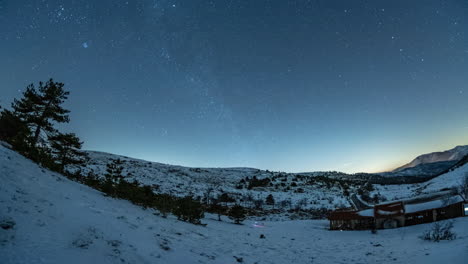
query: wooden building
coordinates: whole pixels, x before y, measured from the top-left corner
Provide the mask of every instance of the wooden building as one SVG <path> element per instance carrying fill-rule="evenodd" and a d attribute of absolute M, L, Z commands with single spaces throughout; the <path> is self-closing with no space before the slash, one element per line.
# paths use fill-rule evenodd
<path fill-rule="evenodd" d="M 330 230 L 361 230 L 372 229 L 375 225 L 373 217 L 369 216 L 363 216 L 357 213 L 359 211 L 332 211 L 328 217 L 330 221 Z"/>
<path fill-rule="evenodd" d="M 397 201 L 376 205 L 372 208 L 359 211 L 335 211 L 330 213 L 328 218 L 330 222 L 330 230 L 354 230 L 377 229 L 386 229 L 413 225 L 427 223 L 468 215 L 468 205 L 461 195 L 451 195 L 445 196 L 420 197 L 408 200 Z"/>

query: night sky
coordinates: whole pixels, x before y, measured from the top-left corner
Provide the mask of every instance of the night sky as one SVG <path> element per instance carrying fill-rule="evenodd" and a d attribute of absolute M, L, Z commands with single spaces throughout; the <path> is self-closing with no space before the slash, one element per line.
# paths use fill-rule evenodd
<path fill-rule="evenodd" d="M 61 127 L 78 134 L 85 143 L 83 148 L 120 154 L 159 162 L 199 167 L 231 167 L 244 166 L 292 172 L 327 170 L 374 172 L 388 170 L 409 161 L 417 155 L 468 143 L 468 0 L 442 1 L 438 0 L 416 1 L 401 0 L 383 1 L 279 1 L 239 1 L 73 0 L 0 0 L 0 104 L 8 107 L 14 97 L 20 97 L 27 84 L 50 78 L 63 82 L 71 93 L 66 105 L 71 111 L 71 123 Z"/>

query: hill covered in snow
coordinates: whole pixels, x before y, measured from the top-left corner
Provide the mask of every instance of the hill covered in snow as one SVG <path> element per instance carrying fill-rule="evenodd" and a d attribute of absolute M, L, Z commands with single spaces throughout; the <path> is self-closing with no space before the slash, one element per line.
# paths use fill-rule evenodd
<path fill-rule="evenodd" d="M 190 195 L 203 202 L 219 197 L 223 194 L 229 195 L 234 203 L 238 203 L 246 207 L 255 208 L 261 214 L 271 218 L 273 214 L 291 219 L 304 218 L 323 218 L 328 210 L 333 210 L 337 208 L 351 208 L 356 206 L 352 198 L 353 194 L 364 195 L 368 203 L 376 203 L 389 200 L 415 197 L 428 188 L 423 187 L 434 181 L 437 182 L 439 177 L 424 178 L 420 176 L 415 177 L 415 170 L 423 166 L 434 174 L 442 172 L 436 163 L 422 164 L 405 170 L 413 170 L 412 178 L 422 178 L 416 184 L 386 184 L 385 179 L 391 179 L 389 175 L 369 174 L 349 174 L 337 172 L 290 173 L 278 172 L 248 168 L 193 168 L 152 162 L 101 152 L 87 151 L 88 159 L 85 164 L 79 167 L 70 167 L 70 171 L 78 171 L 85 176 L 92 174 L 102 178 L 106 171 L 106 165 L 115 160 L 121 160 L 123 169 L 123 176 L 129 181 L 135 180 L 142 184 L 151 186 L 152 190 L 157 193 L 163 193 L 182 197 Z M 449 188 L 450 183 L 460 183 L 463 173 L 445 183 L 440 189 Z M 266 199 L 270 195 L 274 198 L 274 204 L 266 205 Z M 468 170 L 464 162 L 457 171 L 464 171 Z M 392 175 L 394 179 L 400 180 L 405 177 Z M 448 170 L 445 165 L 442 170 Z M 451 161 L 451 168 L 455 163 Z M 369 187 L 369 182 L 374 184 Z"/>
<path fill-rule="evenodd" d="M 398 172 L 403 171 L 406 169 L 415 167 L 419 165 L 429 164 L 436 163 L 442 164 L 445 162 L 450 162 L 446 164 L 455 163 L 460 160 L 468 154 L 468 145 L 464 146 L 456 146 L 455 148 L 445 151 L 434 152 L 418 156 L 414 160 L 409 163 L 402 166 L 394 170 L 394 172 Z"/>
<path fill-rule="evenodd" d="M 201 221 L 207 226 L 200 226 L 178 221 L 173 217 L 162 218 L 152 209 L 143 209 L 126 201 L 107 197 L 97 191 L 42 168 L 13 151 L 0 145 L 0 249 L 1 263 L 7 264 L 36 263 L 149 263 L 185 264 L 198 263 L 350 263 L 465 263 L 468 253 L 468 218 L 454 219 L 454 230 L 458 236 L 456 240 L 437 243 L 423 241 L 419 237 L 430 225 L 423 225 L 380 231 L 376 234 L 366 231 L 328 231 L 328 222 L 324 220 L 284 221 L 262 221 L 262 225 L 252 225 L 261 219 L 249 218 L 244 225 L 234 225 L 224 217 L 222 222 L 215 221 L 216 217 L 209 214 Z M 448 187 L 447 182 L 455 183 L 453 179 L 461 176 L 468 168 L 462 167 L 420 186 L 421 192 L 428 192 Z"/>

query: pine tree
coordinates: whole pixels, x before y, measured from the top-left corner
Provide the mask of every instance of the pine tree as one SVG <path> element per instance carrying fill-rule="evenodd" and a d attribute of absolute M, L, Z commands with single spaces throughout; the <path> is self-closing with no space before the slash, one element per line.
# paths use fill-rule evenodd
<path fill-rule="evenodd" d="M 84 153 L 80 151 L 82 144 L 77 136 L 73 133 L 61 134 L 63 133 L 57 133 L 49 138 L 50 142 L 50 145 L 52 149 L 52 153 L 56 159 L 58 163 L 60 171 L 63 172 L 66 165 L 74 165 L 82 163 L 85 155 Z"/>
<path fill-rule="evenodd" d="M 225 205 L 226 207 L 227 205 L 227 203 L 235 202 L 235 199 L 231 197 L 226 193 L 222 193 L 218 198 L 219 202 L 223 202 Z"/>
<path fill-rule="evenodd" d="M 112 196 L 116 196 L 116 189 L 117 185 L 125 178 L 121 175 L 123 170 L 121 159 L 116 159 L 118 160 L 113 160 L 106 165 L 106 168 L 105 179 L 102 185 L 102 191 Z"/>
<path fill-rule="evenodd" d="M 218 221 L 221 221 L 221 214 L 225 213 L 226 209 L 227 208 L 223 207 L 218 199 L 214 199 L 212 202 L 212 203 L 209 208 L 210 211 L 217 214 L 218 218 Z"/>
<path fill-rule="evenodd" d="M 125 177 L 122 176 L 123 166 L 122 168 L 123 162 L 119 159 L 117 159 L 107 164 L 106 173 L 106 178 L 110 178 L 113 182 L 117 184 L 118 183 Z"/>
<path fill-rule="evenodd" d="M 275 201 L 272 195 L 273 194 L 269 194 L 266 199 L 265 201 L 267 205 L 270 205 L 274 207 L 275 203 Z"/>
<path fill-rule="evenodd" d="M 235 205 L 229 210 L 228 214 L 229 218 L 235 222 L 235 224 L 241 224 L 241 222 L 245 220 L 246 216 L 246 214 L 245 210 L 242 206 L 238 205 Z"/>
<path fill-rule="evenodd" d="M 86 177 L 84 177 L 83 183 L 93 188 L 98 189 L 100 188 L 101 182 L 98 176 L 98 175 L 95 174 L 93 170 L 92 170 L 90 171 L 89 171 Z"/>
<path fill-rule="evenodd" d="M 15 99 L 12 105 L 15 114 L 34 131 L 31 141 L 32 146 L 37 146 L 42 132 L 45 132 L 49 137 L 57 132 L 52 122 L 63 123 L 68 123 L 69 121 L 68 111 L 61 106 L 68 97 L 69 92 L 63 90 L 64 83 L 55 82 L 51 79 L 45 83 L 41 82 L 37 91 L 32 83 L 26 89 L 21 100 Z"/>
<path fill-rule="evenodd" d="M 0 139 L 7 142 L 12 145 L 15 150 L 22 152 L 26 151 L 28 139 L 31 135 L 27 125 L 18 117 L 12 112 L 7 110 L 3 110 L 0 114 Z"/>
<path fill-rule="evenodd" d="M 167 194 L 159 194 L 156 199 L 154 203 L 155 206 L 159 211 L 162 215 L 165 219 L 169 213 L 174 209 L 175 205 L 174 198 L 171 196 Z"/>
<path fill-rule="evenodd" d="M 176 202 L 176 206 L 173 212 L 173 213 L 178 219 L 183 221 L 187 221 L 194 224 L 200 224 L 200 220 L 204 217 L 204 213 L 203 208 L 200 202 L 195 200 L 190 196 L 186 196 L 186 197 L 180 199 Z"/>

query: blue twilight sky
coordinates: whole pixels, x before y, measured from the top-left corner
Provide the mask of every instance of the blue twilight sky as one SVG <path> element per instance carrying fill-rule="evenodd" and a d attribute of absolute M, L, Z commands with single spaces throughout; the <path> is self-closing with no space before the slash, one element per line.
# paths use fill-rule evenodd
<path fill-rule="evenodd" d="M 0 0 L 0 104 L 7 107 L 14 97 L 19 97 L 27 84 L 51 78 L 64 83 L 71 94 L 66 106 L 71 110 L 71 123 L 62 127 L 78 134 L 84 140 L 86 149 L 110 152 L 160 162 L 200 167 L 224 167 L 245 166 L 292 172 L 320 170 L 361 171 L 373 172 L 387 170 L 402 164 L 423 153 L 451 148 L 468 142 L 468 0 L 387 1 L 349 1 L 317 0 L 313 1 L 175 0 Z"/>

